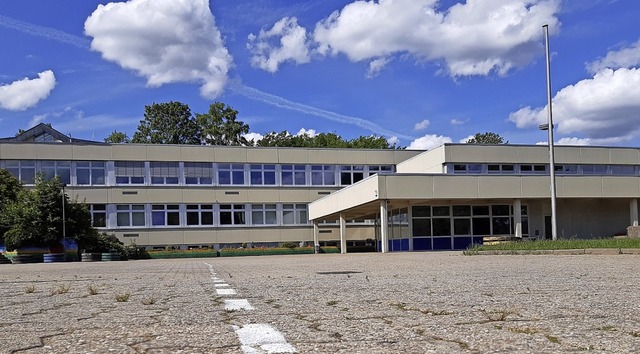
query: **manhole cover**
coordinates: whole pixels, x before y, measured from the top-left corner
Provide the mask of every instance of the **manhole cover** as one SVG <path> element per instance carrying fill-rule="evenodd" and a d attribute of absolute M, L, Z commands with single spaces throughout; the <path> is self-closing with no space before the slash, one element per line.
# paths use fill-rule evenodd
<path fill-rule="evenodd" d="M 360 271 L 320 271 L 322 272 L 317 272 L 317 274 L 324 275 L 332 275 L 349 274 L 354 274 L 363 273 Z"/>

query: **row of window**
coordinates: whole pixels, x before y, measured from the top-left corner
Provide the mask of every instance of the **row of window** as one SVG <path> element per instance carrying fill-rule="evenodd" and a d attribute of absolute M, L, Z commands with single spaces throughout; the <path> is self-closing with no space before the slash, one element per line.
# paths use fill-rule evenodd
<path fill-rule="evenodd" d="M 478 236 L 501 235 L 514 235 L 514 214 L 512 205 L 455 205 L 451 206 L 412 206 L 412 224 L 414 237 L 427 236 L 448 236 L 469 235 Z M 521 206 L 522 234 L 528 236 L 528 215 L 527 206 Z"/>
<path fill-rule="evenodd" d="M 123 204 L 116 205 L 106 204 L 89 204 L 93 226 L 101 228 L 159 227 L 204 227 L 246 225 L 272 226 L 285 225 L 304 225 L 308 224 L 307 204 L 294 204 L 284 203 L 280 204 Z"/>
<path fill-rule="evenodd" d="M 325 186 L 350 185 L 374 174 L 394 172 L 392 165 L 308 165 L 286 164 L 243 164 L 192 162 L 159 162 L 117 161 L 113 162 L 97 161 L 5 160 L 0 162 L 0 168 L 5 168 L 14 176 L 26 184 L 34 184 L 36 173 L 42 172 L 47 180 L 58 175 L 62 182 L 71 185 L 239 185 L 280 186 Z"/>
<path fill-rule="evenodd" d="M 460 174 L 539 174 L 543 175 L 549 173 L 549 164 L 447 164 L 445 167 L 447 173 Z M 555 171 L 557 175 L 612 175 L 616 176 L 635 175 L 640 175 L 640 166 L 630 165 L 605 165 L 601 164 L 597 165 L 593 164 L 555 164 Z"/>

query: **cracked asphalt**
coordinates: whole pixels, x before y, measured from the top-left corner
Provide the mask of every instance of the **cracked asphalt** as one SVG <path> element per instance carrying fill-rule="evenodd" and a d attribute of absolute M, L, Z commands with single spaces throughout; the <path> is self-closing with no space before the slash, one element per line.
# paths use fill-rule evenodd
<path fill-rule="evenodd" d="M 234 353 L 243 352 L 233 326 L 268 324 L 277 329 L 298 352 L 341 353 L 549 353 L 583 351 L 607 353 L 640 353 L 640 255 L 527 255 L 463 256 L 459 252 L 417 253 L 337 254 L 158 260 L 116 262 L 0 265 L 0 353 Z M 238 295 L 217 296 L 208 264 Z M 224 299 L 247 299 L 255 310 L 224 311 Z"/>

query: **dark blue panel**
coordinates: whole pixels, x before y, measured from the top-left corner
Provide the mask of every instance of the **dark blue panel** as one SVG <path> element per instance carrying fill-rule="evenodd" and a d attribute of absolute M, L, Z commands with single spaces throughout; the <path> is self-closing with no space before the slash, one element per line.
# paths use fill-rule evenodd
<path fill-rule="evenodd" d="M 413 238 L 413 248 L 415 251 L 424 250 L 432 250 L 431 242 L 431 238 Z"/>
<path fill-rule="evenodd" d="M 440 238 L 434 237 L 433 240 L 433 250 L 452 250 L 451 239 L 450 237 Z"/>
<path fill-rule="evenodd" d="M 400 250 L 405 251 L 409 251 L 409 239 L 401 239 L 401 245 Z"/>
<path fill-rule="evenodd" d="M 391 244 L 390 251 L 400 251 L 401 249 L 401 244 L 399 239 L 393 239 L 395 240 L 391 240 Z"/>
<path fill-rule="evenodd" d="M 454 249 L 458 250 L 467 249 L 472 243 L 472 237 L 454 237 Z"/>
<path fill-rule="evenodd" d="M 473 243 L 476 244 L 481 244 L 479 245 L 483 244 L 483 237 L 473 237 Z"/>

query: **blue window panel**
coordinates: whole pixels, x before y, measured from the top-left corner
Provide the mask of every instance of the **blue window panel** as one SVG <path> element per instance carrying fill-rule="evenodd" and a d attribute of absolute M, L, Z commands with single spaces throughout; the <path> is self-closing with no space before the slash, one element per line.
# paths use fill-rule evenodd
<path fill-rule="evenodd" d="M 391 244 L 390 251 L 400 251 L 401 249 L 401 244 L 400 239 L 394 239 L 396 240 L 391 240 Z"/>
<path fill-rule="evenodd" d="M 413 248 L 415 251 L 422 250 L 432 250 L 431 239 L 432 238 L 413 238 Z"/>
<path fill-rule="evenodd" d="M 450 237 L 440 238 L 436 237 L 434 238 L 433 239 L 433 250 L 452 250 L 451 238 Z"/>
<path fill-rule="evenodd" d="M 474 244 L 478 244 L 482 245 L 483 243 L 483 237 L 473 237 L 473 242 Z"/>
<path fill-rule="evenodd" d="M 459 250 L 466 249 L 472 244 L 472 240 L 474 240 L 470 237 L 454 237 L 454 249 Z"/>
<path fill-rule="evenodd" d="M 409 239 L 401 239 L 400 242 L 401 240 L 400 250 L 403 251 L 409 251 Z"/>

